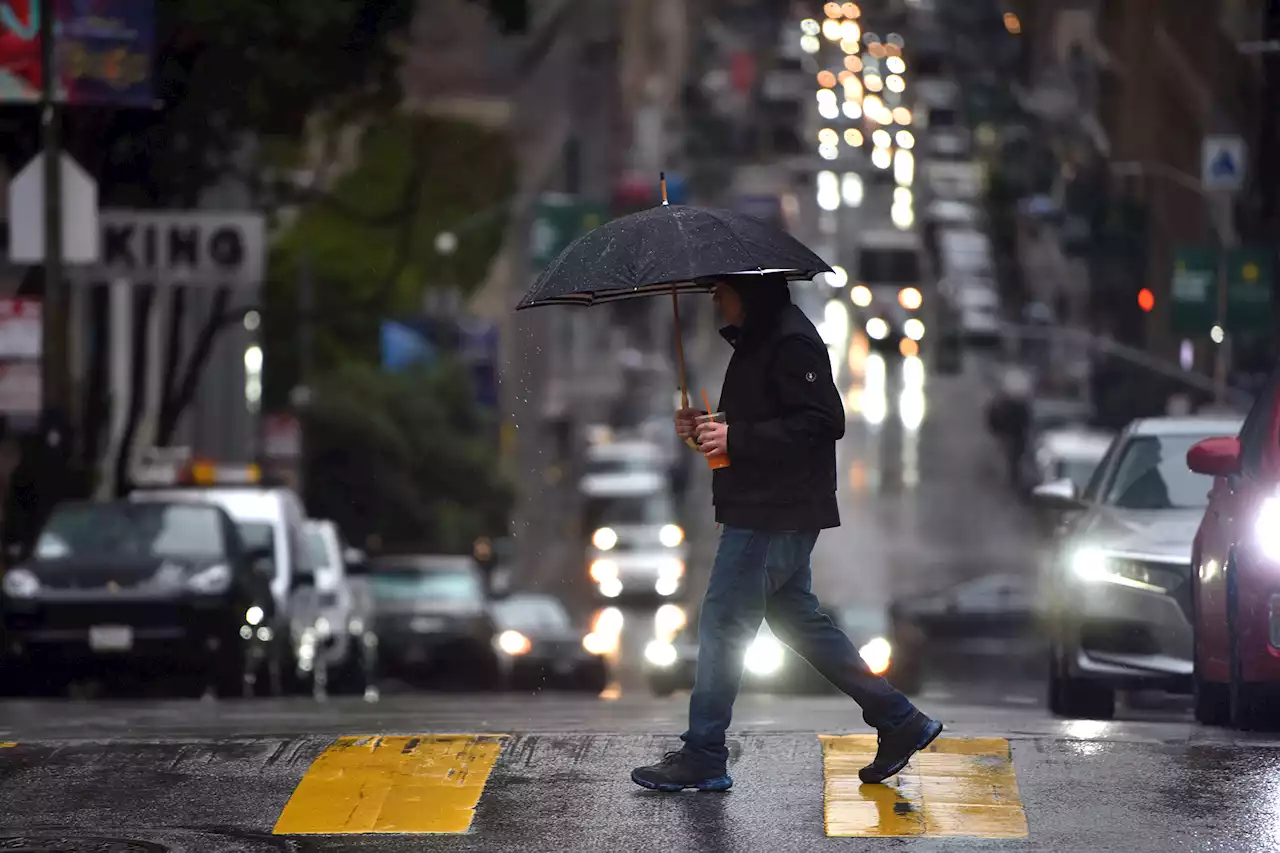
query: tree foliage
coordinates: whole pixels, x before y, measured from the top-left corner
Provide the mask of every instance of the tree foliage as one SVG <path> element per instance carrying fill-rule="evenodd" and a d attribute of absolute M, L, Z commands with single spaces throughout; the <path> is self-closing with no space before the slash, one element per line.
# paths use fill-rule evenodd
<path fill-rule="evenodd" d="M 452 285 L 466 295 L 482 281 L 501 241 L 507 201 L 515 187 L 515 161 L 505 136 L 465 122 L 402 114 L 371 127 L 363 137 L 359 163 L 326 194 L 310 200 L 302 216 L 282 237 L 272 252 L 266 300 L 267 404 L 282 402 L 298 378 L 297 337 L 300 320 L 297 285 L 306 263 L 313 287 L 313 325 L 315 333 L 314 367 L 322 371 L 353 359 L 375 361 L 378 357 L 378 328 L 384 317 L 420 313 L 424 291 Z M 457 250 L 443 257 L 435 249 L 436 236 L 447 230 L 458 234 Z"/>
<path fill-rule="evenodd" d="M 307 441 L 304 479 L 308 509 L 314 516 L 334 519 L 355 543 L 376 535 L 385 548 L 468 554 L 476 537 L 504 534 L 513 493 L 499 474 L 493 424 L 488 422 L 474 404 L 468 375 L 456 365 L 442 364 L 436 367 L 389 375 L 369 366 L 348 365 L 317 383 L 314 401 L 304 420 Z"/>
<path fill-rule="evenodd" d="M 414 3 L 410 0 L 166 0 L 156 3 L 156 54 L 153 70 L 156 109 L 71 108 L 65 111 L 64 141 L 68 149 L 98 181 L 103 206 L 178 207 L 195 205 L 202 191 L 226 179 L 229 172 L 254 177 L 259 153 L 277 150 L 261 143 L 284 139 L 296 146 L 308 122 L 322 115 L 340 123 L 393 109 L 401 102 L 400 61 L 393 36 L 408 27 Z M 36 109 L 11 105 L 0 112 L 8 167 L 17 168 L 36 152 L 40 140 Z"/>

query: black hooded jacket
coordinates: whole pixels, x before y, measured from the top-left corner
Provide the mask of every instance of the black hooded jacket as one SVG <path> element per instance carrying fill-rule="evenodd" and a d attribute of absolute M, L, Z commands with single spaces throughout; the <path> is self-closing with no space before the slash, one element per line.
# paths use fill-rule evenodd
<path fill-rule="evenodd" d="M 781 277 L 768 276 L 733 286 L 742 295 L 746 316 L 742 327 L 727 327 L 720 332 L 734 348 L 718 403 L 727 420 L 729 466 L 713 471 L 713 492 L 717 522 L 730 526 L 766 531 L 808 531 L 840 526 L 836 495 L 835 442 L 845 434 L 845 412 L 833 379 L 828 349 L 808 317 L 791 302 L 790 293 Z"/>

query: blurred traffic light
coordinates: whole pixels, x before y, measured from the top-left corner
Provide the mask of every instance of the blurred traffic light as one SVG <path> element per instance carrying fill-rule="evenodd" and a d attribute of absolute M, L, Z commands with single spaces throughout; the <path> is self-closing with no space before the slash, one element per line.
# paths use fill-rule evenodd
<path fill-rule="evenodd" d="M 1148 288 L 1142 288 L 1138 294 L 1138 304 L 1142 311 L 1149 312 L 1153 310 L 1155 302 L 1155 298 L 1153 292 Z"/>

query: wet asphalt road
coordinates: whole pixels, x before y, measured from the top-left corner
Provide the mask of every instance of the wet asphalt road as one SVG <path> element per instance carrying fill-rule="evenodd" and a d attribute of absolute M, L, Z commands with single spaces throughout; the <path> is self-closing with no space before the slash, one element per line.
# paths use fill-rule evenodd
<path fill-rule="evenodd" d="M 1017 783 L 1011 794 L 1025 818 L 1026 838 L 919 837 L 896 840 L 826 838 L 824 828 L 838 791 L 824 789 L 823 749 L 816 733 L 839 734 L 862 729 L 849 703 L 836 699 L 744 697 L 732 743 L 735 788 L 727 794 L 658 795 L 638 789 L 626 779 L 631 767 L 659 756 L 683 722 L 683 703 L 634 697 L 613 702 L 566 697 L 405 696 L 372 705 L 346 700 L 318 707 L 303 701 L 244 703 L 13 703 L 0 711 L 0 776 L 0 849 L 229 851 L 292 850 L 394 851 L 617 850 L 729 851 L 842 849 L 979 850 L 1280 850 L 1280 741 L 1198 728 L 1180 718 L 1108 723 L 1052 721 L 1036 709 L 949 705 L 935 709 L 948 724 L 948 735 L 1006 739 Z M 273 829 L 338 735 L 431 733 L 503 734 L 468 830 L 460 834 L 272 835 Z M 157 846 L 105 846 L 89 838 L 125 839 Z M 990 829 L 979 816 L 966 825 L 971 832 Z M 432 790 L 411 807 L 430 811 Z M 332 808 L 312 820 L 332 820 Z"/>

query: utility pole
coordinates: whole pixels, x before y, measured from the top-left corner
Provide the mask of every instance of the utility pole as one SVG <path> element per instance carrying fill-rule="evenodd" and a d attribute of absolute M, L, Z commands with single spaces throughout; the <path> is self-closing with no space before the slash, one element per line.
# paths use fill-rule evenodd
<path fill-rule="evenodd" d="M 1215 324 L 1222 337 L 1217 343 L 1214 365 L 1214 377 L 1215 395 L 1219 403 L 1226 403 L 1233 339 L 1228 327 L 1230 268 L 1231 259 L 1238 245 L 1234 219 L 1234 199 L 1230 193 L 1215 193 L 1210 200 L 1213 205 L 1219 239 L 1219 249 L 1216 275 L 1217 279 Z"/>
<path fill-rule="evenodd" d="M 55 7 L 54 0 L 42 0 L 38 7 L 42 70 L 41 112 L 44 180 L 44 293 L 42 306 L 42 409 L 64 423 L 70 415 L 70 368 L 68 354 L 68 300 L 63 276 L 61 151 L 60 128 L 61 111 L 58 102 L 58 86 Z"/>

